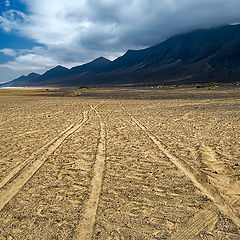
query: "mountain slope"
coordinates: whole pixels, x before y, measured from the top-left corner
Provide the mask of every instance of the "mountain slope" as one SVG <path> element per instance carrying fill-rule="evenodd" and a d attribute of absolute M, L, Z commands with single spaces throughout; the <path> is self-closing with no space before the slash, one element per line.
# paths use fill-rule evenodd
<path fill-rule="evenodd" d="M 103 57 L 99 57 L 91 62 L 80 66 L 78 66 L 71 68 L 70 73 L 70 74 L 75 75 L 85 73 L 98 73 L 104 71 L 107 67 L 111 65 L 112 62 L 109 60 Z"/>
<path fill-rule="evenodd" d="M 83 65 L 75 67 L 70 70 L 59 66 L 34 79 L 28 81 L 28 86 L 42 86 L 46 85 L 55 86 L 103 85 L 126 84 L 150 84 L 173 83 L 181 83 L 202 82 L 217 81 L 221 82 L 240 81 L 240 25 L 228 25 L 222 27 L 207 29 L 196 30 L 188 33 L 178 35 L 170 38 L 154 46 L 140 50 L 129 50 L 122 56 L 112 62 L 102 57 Z"/>
<path fill-rule="evenodd" d="M 41 74 L 41 80 L 48 79 L 46 80 L 51 79 L 58 78 L 60 77 L 67 76 L 67 75 L 69 71 L 69 69 L 59 65 L 55 67 L 56 68 L 51 69 L 43 74 L 42 76 Z"/>
<path fill-rule="evenodd" d="M 226 46 L 231 47 L 228 43 L 239 42 L 240 40 L 240 25 L 232 26 L 231 25 L 218 28 L 207 29 L 198 30 L 172 37 L 163 42 L 159 44 L 146 49 L 136 51 L 130 50 L 123 56 L 115 60 L 114 63 L 118 69 L 121 66 L 132 66 L 141 63 L 148 62 L 155 63 L 155 65 L 159 65 L 166 64 L 180 60 L 185 64 L 193 63 L 201 60 L 211 56 L 217 53 Z"/>
<path fill-rule="evenodd" d="M 36 79 L 41 75 L 33 72 L 26 76 L 21 76 L 18 78 L 12 81 L 1 85 L 1 86 L 8 87 L 19 87 L 26 86 L 30 81 L 30 83 Z"/>

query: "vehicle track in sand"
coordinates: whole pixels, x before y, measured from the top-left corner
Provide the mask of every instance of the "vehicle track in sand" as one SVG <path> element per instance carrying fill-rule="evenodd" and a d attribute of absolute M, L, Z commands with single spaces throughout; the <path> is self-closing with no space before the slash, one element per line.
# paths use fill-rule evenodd
<path fill-rule="evenodd" d="M 207 229 L 211 226 L 212 226 L 217 222 L 218 216 L 217 212 L 212 210 L 212 204 L 206 204 L 203 209 L 199 210 L 196 214 L 185 223 L 184 227 L 182 227 L 177 231 L 172 234 L 167 240 L 184 240 L 189 239 L 187 240 L 192 240 L 196 239 L 196 236 L 202 231 Z"/>
<path fill-rule="evenodd" d="M 0 185 L 0 189 L 2 188 L 15 176 L 26 166 L 31 162 L 35 160 L 39 154 L 40 154 L 43 152 L 50 146 L 58 140 L 62 136 L 74 126 L 74 124 L 72 124 L 63 131 L 56 137 L 39 149 L 31 155 L 31 156 L 14 168 L 1 180 Z"/>
<path fill-rule="evenodd" d="M 164 239 L 169 236 L 177 223 L 186 219 L 186 221 L 198 211 L 199 207 L 198 203 L 202 201 L 203 197 L 193 185 L 192 182 L 181 173 L 152 142 L 145 133 L 129 120 L 129 118 L 116 103 L 102 109 L 101 114 L 107 117 L 106 121 L 107 127 L 107 154 L 104 178 L 104 182 L 98 207 L 94 231 L 93 239 L 105 240 L 109 239 Z M 113 114 L 108 114 L 110 109 Z"/>
<path fill-rule="evenodd" d="M 208 172 L 208 177 L 212 184 L 214 184 L 222 194 L 227 203 L 231 206 L 238 202 L 239 198 L 240 186 L 239 181 L 235 182 L 234 184 L 230 184 L 230 178 L 227 176 L 225 167 L 223 163 L 217 159 L 217 152 L 216 152 L 208 146 L 203 143 L 198 150 L 199 155 L 201 160 L 204 165 L 204 169 L 200 169 Z M 215 224 L 218 218 L 217 210 L 210 209 L 212 208 L 210 204 L 207 204 L 201 209 L 191 218 L 185 223 L 185 227 L 183 227 L 178 230 L 171 235 L 168 240 L 180 239 L 181 240 L 188 239 L 192 239 L 196 236 L 202 231 L 204 231 Z"/>
<path fill-rule="evenodd" d="M 32 156 L 24 161 L 16 167 L 5 176 L 0 183 L 0 212 L 4 207 L 20 190 L 31 178 L 45 162 L 50 155 L 64 142 L 64 140 L 79 129 L 83 127 L 88 120 L 88 115 L 91 110 L 83 112 L 83 118 L 79 124 L 79 122 L 72 124 L 62 132 L 55 138 L 34 153 L 33 152 Z"/>
<path fill-rule="evenodd" d="M 170 152 L 165 144 L 163 143 L 155 136 L 138 120 L 128 112 L 127 111 L 122 105 L 120 105 L 122 108 L 129 116 L 136 125 L 145 132 L 145 133 L 158 147 L 160 151 L 164 153 L 173 164 L 180 170 L 191 180 L 195 187 L 197 187 L 202 193 L 204 195 L 211 199 L 215 205 L 220 211 L 221 212 L 229 218 L 240 228 L 240 220 L 238 216 L 237 216 L 230 205 L 222 196 L 219 192 L 217 188 L 210 183 L 206 174 L 202 173 L 198 174 L 183 160 L 178 158 L 172 154 Z"/>
<path fill-rule="evenodd" d="M 173 240 L 177 239 L 181 240 L 190 239 L 194 240 L 196 237 L 198 235 L 203 231 L 211 230 L 215 228 L 214 227 L 219 217 L 218 210 L 213 204 L 214 203 L 210 203 L 208 204 L 207 204 L 201 209 L 191 218 L 185 223 L 184 222 L 184 227 L 182 227 L 173 233 L 167 240 Z M 227 200 L 223 194 L 223 196 L 225 200 L 229 206 L 233 206 L 240 199 L 233 198 L 230 202 L 228 198 Z"/>
<path fill-rule="evenodd" d="M 172 233 L 172 235 L 166 240 L 176 240 L 174 239 L 183 240 L 187 240 L 185 239 L 191 240 L 195 240 L 197 235 L 201 232 L 207 230 L 211 228 L 213 229 L 218 219 L 218 212 L 215 206 L 213 206 L 213 204 L 209 203 L 205 205 L 204 205 L 202 209 L 201 209 L 182 226 L 178 229 Z M 236 202 L 232 202 L 230 204 L 232 205 Z"/>
<path fill-rule="evenodd" d="M 96 114 L 99 120 L 100 126 L 100 138 L 98 143 L 95 163 L 93 167 L 93 176 L 90 185 L 90 192 L 89 197 L 85 203 L 83 209 L 83 215 L 80 220 L 79 224 L 76 230 L 74 238 L 76 240 L 92 240 L 93 232 L 95 221 L 99 200 L 102 187 L 104 170 L 105 169 L 106 151 L 106 128 L 105 123 L 102 118 L 102 117 L 98 111 L 92 107 Z"/>

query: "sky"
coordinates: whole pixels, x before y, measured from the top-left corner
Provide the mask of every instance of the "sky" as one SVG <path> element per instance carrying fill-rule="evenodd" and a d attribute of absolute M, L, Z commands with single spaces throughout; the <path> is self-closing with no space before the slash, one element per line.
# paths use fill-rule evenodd
<path fill-rule="evenodd" d="M 207 28 L 240 22 L 240 0 L 234 0 L 115 0 L 0 0 L 0 83 L 9 81 L 20 76 L 33 72 L 42 73 L 58 64 L 69 68 L 73 66 L 80 65 L 101 56 L 108 58 L 112 60 L 123 54 L 129 49 L 141 49 L 158 43 L 174 35 L 200 28 Z"/>

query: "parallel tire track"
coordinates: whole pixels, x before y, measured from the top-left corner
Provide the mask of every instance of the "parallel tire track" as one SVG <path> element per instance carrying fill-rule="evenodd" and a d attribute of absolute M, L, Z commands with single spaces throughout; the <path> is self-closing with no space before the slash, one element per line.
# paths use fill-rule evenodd
<path fill-rule="evenodd" d="M 38 155 L 46 150 L 46 149 L 60 138 L 75 125 L 73 124 L 72 124 L 63 131 L 60 134 L 45 145 L 32 154 L 31 155 L 29 158 L 24 161 L 14 168 L 1 180 L 0 185 L 0 189 L 2 188 L 10 181 L 25 167 L 31 162 L 35 160 Z"/>
<path fill-rule="evenodd" d="M 240 228 L 240 219 L 235 213 L 232 208 L 225 200 L 215 187 L 210 184 L 209 183 L 206 176 L 202 173 L 201 175 L 197 175 L 191 167 L 186 164 L 186 162 L 178 158 L 169 152 L 169 150 L 159 141 L 157 137 L 152 134 L 148 129 L 122 107 L 124 111 L 128 114 L 134 123 L 141 129 L 145 132 L 145 133 L 157 146 L 169 159 L 177 168 L 183 172 L 202 193 L 203 194 L 213 201 L 215 205 L 223 214 L 227 216 Z"/>
<path fill-rule="evenodd" d="M 99 142 L 97 148 L 96 160 L 93 169 L 93 177 L 90 184 L 90 193 L 88 198 L 84 205 L 83 215 L 77 228 L 75 232 L 74 240 L 91 240 L 93 235 L 93 231 L 95 222 L 96 214 L 98 206 L 100 195 L 102 188 L 104 170 L 105 166 L 106 152 L 106 129 L 104 121 L 103 122 L 102 117 L 96 109 L 92 109 L 96 112 L 100 122 L 100 137 Z"/>
<path fill-rule="evenodd" d="M 76 131 L 85 125 L 88 120 L 88 112 L 84 112 L 82 121 L 78 124 L 73 124 L 63 131 L 62 133 L 36 152 L 33 156 L 26 160 L 14 169 L 1 181 L 0 186 L 0 212 L 4 207 L 20 190 L 31 178 L 45 162 L 50 155 L 62 144 L 64 140 Z"/>

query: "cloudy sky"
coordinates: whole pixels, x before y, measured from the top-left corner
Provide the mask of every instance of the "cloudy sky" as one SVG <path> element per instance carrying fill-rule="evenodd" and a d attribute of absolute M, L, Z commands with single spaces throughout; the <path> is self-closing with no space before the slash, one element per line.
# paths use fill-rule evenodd
<path fill-rule="evenodd" d="M 198 28 L 203 28 L 240 22 L 240 0 L 234 0 L 114 0 L 0 0 L 0 82 L 5 82 L 14 79 L 20 75 L 35 72 L 42 73 L 48 69 L 59 64 L 69 67 L 78 65 L 102 56 L 113 59 L 119 56 L 129 49 L 139 49 L 156 44 L 170 36 Z"/>

